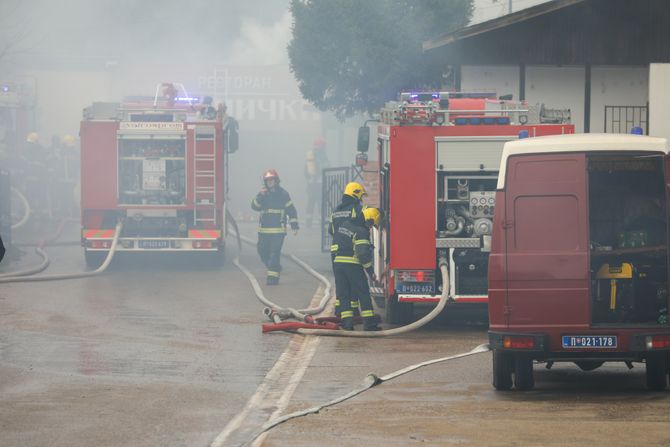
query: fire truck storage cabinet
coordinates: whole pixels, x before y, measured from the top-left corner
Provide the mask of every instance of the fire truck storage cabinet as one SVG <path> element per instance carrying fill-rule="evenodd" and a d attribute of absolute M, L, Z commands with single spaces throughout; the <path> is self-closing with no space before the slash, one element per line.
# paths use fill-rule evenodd
<path fill-rule="evenodd" d="M 549 367 L 555 362 L 574 362 L 584 370 L 595 369 L 607 361 L 645 362 L 647 386 L 655 390 L 666 389 L 670 368 L 670 327 L 668 323 L 668 195 L 669 167 L 666 139 L 631 135 L 585 134 L 534 138 L 507 143 L 504 148 L 497 193 L 491 254 L 489 260 L 489 336 L 493 354 L 493 384 L 496 389 L 529 389 L 534 386 L 533 361 L 547 362 Z"/>

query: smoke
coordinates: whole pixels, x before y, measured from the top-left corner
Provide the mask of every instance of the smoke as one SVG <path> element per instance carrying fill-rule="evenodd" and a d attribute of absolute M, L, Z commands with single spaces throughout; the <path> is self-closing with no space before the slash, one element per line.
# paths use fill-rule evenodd
<path fill-rule="evenodd" d="M 240 35 L 231 46 L 230 55 L 227 59 L 227 63 L 234 65 L 276 65 L 288 63 L 286 47 L 291 36 L 291 15 L 287 10 L 278 21 L 268 26 L 253 18 L 247 18 L 242 21 Z"/>

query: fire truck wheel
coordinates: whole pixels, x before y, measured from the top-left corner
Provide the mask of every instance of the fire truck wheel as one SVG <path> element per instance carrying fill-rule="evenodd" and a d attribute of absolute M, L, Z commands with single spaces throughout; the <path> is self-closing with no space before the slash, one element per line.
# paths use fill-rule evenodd
<path fill-rule="evenodd" d="M 399 302 L 397 296 L 393 294 L 386 303 L 385 314 L 385 319 L 388 324 L 407 324 L 412 322 L 413 318 L 413 303 L 405 303 Z"/>
<path fill-rule="evenodd" d="M 646 385 L 650 390 L 659 391 L 663 390 L 667 387 L 668 378 L 667 380 L 668 367 L 665 354 L 663 353 L 649 353 L 646 358 Z"/>
<path fill-rule="evenodd" d="M 493 378 L 493 385 L 496 390 L 501 391 L 506 391 L 512 389 L 512 379 L 513 359 L 510 353 L 497 350 L 494 350 L 492 356 Z"/>
<path fill-rule="evenodd" d="M 514 356 L 514 385 L 516 390 L 524 391 L 533 389 L 534 385 L 533 364 L 533 360 L 531 355 L 526 353 L 516 353 Z"/>
<path fill-rule="evenodd" d="M 102 265 L 107 256 L 107 252 L 92 252 L 85 249 L 85 260 L 88 267 L 92 269 L 96 269 Z"/>

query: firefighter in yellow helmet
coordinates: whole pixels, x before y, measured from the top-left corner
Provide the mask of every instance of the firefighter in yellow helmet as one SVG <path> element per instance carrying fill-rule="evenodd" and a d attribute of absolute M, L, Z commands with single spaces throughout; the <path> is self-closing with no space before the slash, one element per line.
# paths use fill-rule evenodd
<path fill-rule="evenodd" d="M 339 226 L 333 238 L 333 242 L 337 246 L 333 261 L 336 285 L 336 302 L 340 307 L 341 328 L 345 330 L 353 330 L 354 326 L 353 318 L 356 307 L 360 308 L 360 314 L 363 319 L 364 331 L 373 331 L 380 330 L 373 309 L 368 280 L 375 281 L 373 264 L 374 256 L 373 247 L 370 238 L 370 227 L 379 226 L 381 219 L 381 212 L 376 208 L 365 208 L 363 212 L 364 226 L 358 225 L 356 221 L 350 219 Z"/>
<path fill-rule="evenodd" d="M 56 176 L 56 187 L 53 192 L 57 195 L 56 204 L 59 206 L 54 210 L 62 217 L 73 217 L 77 215 L 78 201 L 74 200 L 76 188 L 79 179 L 80 165 L 79 153 L 77 145 L 77 140 L 72 134 L 66 134 L 59 138 L 53 137 L 56 141 L 52 146 L 52 153 L 50 154 L 53 159 L 56 166 L 55 172 Z"/>
<path fill-rule="evenodd" d="M 286 220 L 296 235 L 299 229 L 297 212 L 288 192 L 279 185 L 280 180 L 278 174 L 273 168 L 265 172 L 263 176 L 264 186 L 251 203 L 252 209 L 260 212 L 258 234 L 257 250 L 267 269 L 266 285 L 278 285 L 281 269 L 280 261 L 281 251 L 286 233 Z"/>
<path fill-rule="evenodd" d="M 331 237 L 335 235 L 338 227 L 343 223 L 349 220 L 353 220 L 358 226 L 364 226 L 363 209 L 361 201 L 366 194 L 365 188 L 360 183 L 354 182 L 349 182 L 346 186 L 340 203 L 331 214 L 330 218 L 329 233 Z M 334 243 L 331 247 L 331 253 L 338 249 Z"/>
<path fill-rule="evenodd" d="M 329 233 L 333 239 L 331 246 L 331 260 L 334 261 L 336 252 L 338 247 L 334 237 L 339 227 L 346 222 L 352 221 L 357 227 L 364 227 L 365 225 L 363 214 L 363 210 L 361 202 L 366 193 L 365 189 L 362 184 L 355 182 L 349 182 L 345 187 L 341 202 L 331 214 L 330 219 Z M 335 310 L 338 317 L 341 303 L 336 298 L 335 306 Z M 353 305 L 354 312 L 358 313 L 357 300 Z M 333 262 L 333 271 L 336 268 Z"/>
<path fill-rule="evenodd" d="M 49 184 L 46 180 L 49 178 L 48 159 L 46 151 L 39 141 L 39 135 L 35 132 L 29 132 L 26 137 L 25 142 L 19 153 L 19 166 L 23 176 L 23 182 L 22 189 L 30 205 L 33 215 L 37 217 L 36 221 L 41 221 L 46 217 L 50 216 L 51 212 L 51 208 L 49 198 Z"/>

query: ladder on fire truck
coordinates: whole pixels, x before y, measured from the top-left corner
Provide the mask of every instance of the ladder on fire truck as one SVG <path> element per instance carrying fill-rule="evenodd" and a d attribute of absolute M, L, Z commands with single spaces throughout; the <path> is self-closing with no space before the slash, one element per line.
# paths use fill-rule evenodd
<path fill-rule="evenodd" d="M 194 225 L 197 227 L 203 224 L 212 227 L 216 225 L 216 187 L 217 183 L 216 172 L 217 161 L 216 152 L 216 132 L 214 126 L 196 126 L 194 134 L 194 165 L 193 169 Z"/>

